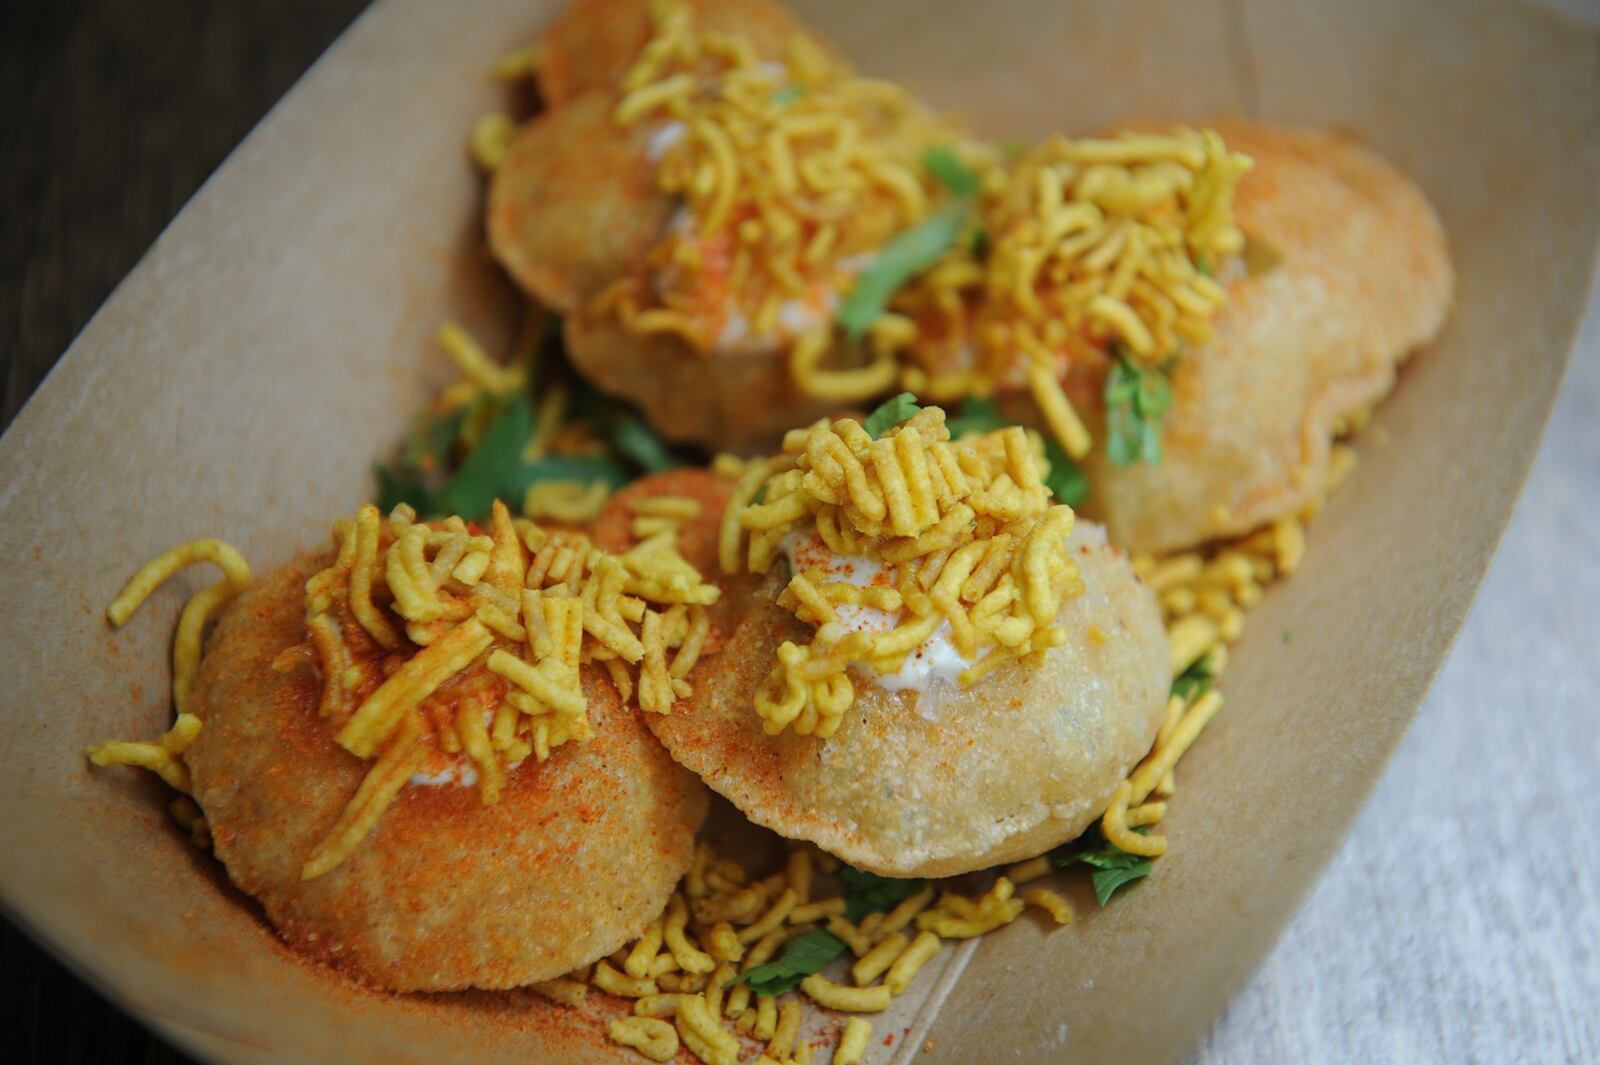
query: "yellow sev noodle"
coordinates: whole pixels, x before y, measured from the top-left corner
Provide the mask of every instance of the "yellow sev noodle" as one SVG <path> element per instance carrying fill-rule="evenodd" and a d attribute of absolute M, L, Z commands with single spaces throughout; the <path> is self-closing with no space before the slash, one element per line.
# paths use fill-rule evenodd
<path fill-rule="evenodd" d="M 743 36 L 699 29 L 690 4 L 655 4 L 653 35 L 626 74 L 613 119 L 623 126 L 646 125 L 652 130 L 658 187 L 683 202 L 684 211 L 649 256 L 655 278 L 629 277 L 598 298 L 596 306 L 614 308 L 628 327 L 640 333 L 674 333 L 698 351 L 708 351 L 722 339 L 794 337 L 796 329 L 784 319 L 798 306 L 812 320 L 829 318 L 837 298 L 851 286 L 862 255 L 876 252 L 888 238 L 923 218 L 936 187 L 918 164 L 925 148 L 950 137 L 903 89 L 859 76 L 800 36 L 791 40 L 783 55 L 763 55 Z"/>
<path fill-rule="evenodd" d="M 209 561 L 223 571 L 224 579 L 192 596 L 181 613 L 173 648 L 172 695 L 177 718 L 169 731 L 157 742 L 112 741 L 89 747 L 86 754 L 96 766 L 131 765 L 155 771 L 170 787 L 186 794 L 190 791 L 189 775 L 181 756 L 199 733 L 201 722 L 191 711 L 191 690 L 199 668 L 205 629 L 214 613 L 248 587 L 252 576 L 248 564 L 236 549 L 221 540 L 210 539 L 186 542 L 168 550 L 141 568 L 108 607 L 107 618 L 115 628 L 124 624 L 162 583 L 187 566 Z"/>
<path fill-rule="evenodd" d="M 560 745 L 591 736 L 579 670 L 592 661 L 625 680 L 646 711 L 665 713 L 691 689 L 684 678 L 704 641 L 704 608 L 719 596 L 677 552 L 669 530 L 619 556 L 597 550 L 582 533 L 548 532 L 512 518 L 505 504 L 495 501 L 489 535 L 475 534 L 459 517 L 424 525 L 403 505 L 384 518 L 369 504 L 339 532 L 340 549 L 331 565 L 307 581 L 308 624 L 322 669 L 325 713 L 337 719 L 339 744 L 374 765 L 336 824 L 303 867 L 307 880 L 333 869 L 360 845 L 426 753 L 430 735 L 441 750 L 460 750 L 476 766 L 482 802 L 496 802 L 506 773 L 531 755 L 541 762 Z M 327 646 L 364 632 L 374 639 L 401 630 L 417 649 L 387 673 L 372 658 L 333 657 Z M 446 685 L 452 686 L 456 712 L 441 724 L 426 709 Z M 349 693 L 365 685 L 371 689 L 357 704 Z M 666 653 L 680 649 L 669 671 Z"/>
<path fill-rule="evenodd" d="M 1065 505 L 1053 505 L 1042 481 L 1043 462 L 1025 430 L 1015 427 L 952 443 L 943 410 L 929 406 L 874 441 L 856 420 L 825 421 L 788 434 L 783 454 L 747 469 L 724 516 L 721 541 L 724 568 L 766 572 L 790 530 L 814 531 L 835 554 L 862 556 L 892 569 L 894 588 L 857 589 L 828 581 L 821 572 L 795 572 L 778 602 L 818 629 L 808 646 L 786 642 L 777 649 L 778 662 L 756 695 L 755 708 L 769 734 L 792 726 L 799 734 L 832 735 L 856 694 L 848 669 L 857 662 L 890 673 L 946 622 L 959 653 L 975 662 L 958 677 L 964 686 L 1011 662 L 1038 663 L 1045 651 L 1067 639 L 1054 623 L 1062 602 L 1082 589 L 1066 547 L 1074 513 Z M 892 631 L 844 633 L 828 596 L 868 604 L 900 614 Z M 748 534 L 744 559 L 737 550 Z"/>

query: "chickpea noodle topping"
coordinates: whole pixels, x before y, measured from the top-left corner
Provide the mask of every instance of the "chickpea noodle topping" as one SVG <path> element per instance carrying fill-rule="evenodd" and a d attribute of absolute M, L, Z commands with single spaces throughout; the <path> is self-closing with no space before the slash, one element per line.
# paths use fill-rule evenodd
<path fill-rule="evenodd" d="M 918 164 L 923 149 L 949 136 L 899 86 L 858 76 L 803 38 L 794 38 L 783 56 L 761 56 L 747 37 L 696 28 L 691 5 L 667 2 L 652 5 L 654 35 L 625 75 L 614 119 L 621 126 L 649 125 L 659 188 L 684 202 L 683 211 L 652 252 L 653 283 L 629 277 L 598 298 L 637 333 L 674 333 L 701 353 L 754 338 L 795 338 L 808 322 L 826 322 L 861 266 L 890 236 L 923 218 L 936 188 Z"/>
<path fill-rule="evenodd" d="M 481 526 L 459 515 L 425 522 L 411 506 L 366 505 L 333 527 L 333 560 L 304 582 L 305 636 L 269 663 L 277 672 L 315 671 L 318 715 L 342 750 L 370 765 L 335 822 L 300 866 L 301 881 L 323 877 L 359 850 L 408 786 L 471 786 L 484 806 L 499 802 L 513 772 L 592 738 L 584 669 L 650 715 L 693 695 L 692 669 L 722 644 L 712 609 L 722 594 L 679 550 L 691 522 L 713 522 L 721 574 L 771 574 L 778 601 L 810 634 L 781 644 L 752 704 L 766 735 L 835 736 L 865 683 L 899 691 L 917 662 L 944 646 L 960 664 L 940 676 L 966 689 L 998 670 L 1036 668 L 1069 640 L 1104 646 L 1116 633 L 1064 628 L 1062 609 L 1086 589 L 1068 545 L 1076 515 L 1050 494 L 1045 440 L 1019 425 L 953 439 L 942 408 L 926 405 L 887 429 L 844 416 L 788 431 L 776 455 L 717 454 L 709 468 L 734 486 L 720 516 L 686 493 L 629 498 L 627 551 L 601 551 L 587 533 L 626 476 L 522 478 Z M 938 403 L 1026 389 L 1046 431 L 1075 460 L 1095 445 L 1068 392 L 1102 385 L 1117 365 L 1167 372 L 1186 346 L 1206 343 L 1247 254 L 1233 199 L 1253 161 L 1204 128 L 1048 141 L 1014 156 L 966 138 L 895 85 L 862 77 L 803 35 L 767 56 L 749 38 L 696 25 L 696 4 L 653 0 L 648 41 L 626 69 L 609 120 L 647 139 L 654 187 L 680 204 L 637 273 L 602 287 L 586 308 L 639 334 L 675 336 L 696 352 L 780 352 L 798 392 L 845 406 L 902 388 Z M 1303 565 L 1309 522 L 1356 464 L 1353 448 L 1334 443 L 1328 483 L 1303 510 L 1236 539 L 1167 555 L 1134 554 L 1131 567 L 1160 603 L 1171 655 L 1172 693 L 1154 741 L 1083 840 L 968 881 L 891 881 L 851 869 L 810 844 L 789 841 L 781 865 L 752 870 L 700 838 L 691 864 L 660 914 L 611 955 L 528 989 L 558 1007 L 624 1004 L 601 1018 L 609 1041 L 659 1063 L 689 1055 L 709 1065 L 809 1063 L 817 1041 L 803 1034 L 806 1004 L 845 1014 L 831 1058 L 838 1065 L 869 1061 L 874 1015 L 890 1009 L 949 941 L 985 936 L 1024 917 L 1056 929 L 1076 919 L 1055 875 L 1074 860 L 1118 862 L 1116 887 L 1146 873 L 1170 845 L 1160 829 L 1177 786 L 1177 765 L 1225 703 L 1215 684 L 1264 589 Z M 163 582 L 190 564 L 213 563 L 224 578 L 188 599 L 173 639 L 171 727 L 155 741 L 110 741 L 87 749 L 92 764 L 144 767 L 173 787 L 172 817 L 202 850 L 212 841 L 184 757 L 203 727 L 192 700 L 208 623 L 252 582 L 245 558 L 222 540 L 194 540 L 163 553 L 137 572 L 106 612 L 119 628 Z M 459 324 L 445 323 L 437 338 L 464 378 L 438 397 L 464 447 L 423 458 L 442 467 L 478 445 L 498 405 L 515 401 L 528 426 L 522 461 L 604 456 L 603 421 L 585 421 L 581 383 L 538 380 L 537 329 L 501 364 Z M 887 244 L 910 231 L 948 224 L 954 235 L 848 330 L 840 311 Z M 506 162 L 518 125 L 497 111 L 472 125 L 467 149 L 485 173 Z M 536 45 L 504 58 L 496 71 L 508 79 L 536 74 L 542 50 Z M 866 908 L 853 875 L 890 890 Z M 966 174 L 967 189 L 933 163 L 935 151 Z M 1362 428 L 1369 409 L 1340 421 L 1339 437 Z M 224 734 L 215 726 L 194 761 Z"/>
<path fill-rule="evenodd" d="M 1074 519 L 1070 507 L 1052 504 L 1042 478 L 1045 464 L 1024 429 L 1012 427 L 952 443 L 942 410 L 930 406 L 874 440 L 858 421 L 843 419 L 788 433 L 783 454 L 748 472 L 724 518 L 721 563 L 725 571 L 767 572 L 786 535 L 814 532 L 835 556 L 864 558 L 884 568 L 867 588 L 838 580 L 820 566 L 794 571 L 778 602 L 818 629 L 809 646 L 786 642 L 777 649 L 778 664 L 756 697 L 756 710 L 770 734 L 791 726 L 801 735 L 831 736 L 856 697 L 850 667 L 867 666 L 878 674 L 892 674 L 944 625 L 961 657 L 971 662 L 957 678 L 966 687 L 1008 663 L 1034 664 L 1068 637 L 1054 622 L 1063 602 L 1083 590 L 1066 544 Z M 898 614 L 897 623 L 887 632 L 847 631 L 836 608 L 849 604 Z M 742 559 L 738 551 L 744 533 L 750 538 Z M 742 490 L 753 484 L 761 502 Z"/>

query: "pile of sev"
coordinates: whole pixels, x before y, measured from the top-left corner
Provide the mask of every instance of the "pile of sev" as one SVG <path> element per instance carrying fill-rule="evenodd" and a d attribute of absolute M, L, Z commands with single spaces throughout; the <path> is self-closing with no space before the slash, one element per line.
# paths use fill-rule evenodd
<path fill-rule="evenodd" d="M 947 136 L 915 100 L 894 84 L 860 77 L 803 38 L 793 38 L 785 56 L 761 56 L 746 37 L 696 28 L 689 4 L 660 2 L 653 7 L 654 34 L 625 75 L 613 119 L 622 126 L 651 125 L 659 189 L 683 202 L 683 213 L 650 254 L 653 279 L 627 278 L 597 297 L 597 307 L 614 309 L 634 332 L 675 334 L 698 352 L 744 337 L 793 339 L 797 318 L 827 320 L 864 260 L 893 235 L 923 219 L 936 188 L 918 162 L 926 147 Z M 880 390 L 893 382 L 891 365 L 878 374 Z"/>
<path fill-rule="evenodd" d="M 1216 131 L 1180 129 L 1167 134 L 1125 133 L 1110 139 L 1051 138 L 1010 165 L 992 164 L 981 172 L 980 226 L 988 238 L 980 249 L 959 245 L 899 295 L 894 310 L 913 321 L 924 340 L 909 347 L 905 386 L 939 402 L 977 391 L 1026 386 L 1067 454 L 1080 459 L 1093 443 L 1060 384 L 1063 377 L 1076 378 L 1094 395 L 1118 353 L 1149 367 L 1162 367 L 1188 343 L 1205 342 L 1227 294 L 1214 275 L 1244 249 L 1245 239 L 1231 211 L 1238 180 L 1252 166 L 1250 158 L 1229 150 Z"/>
<path fill-rule="evenodd" d="M 719 546 L 723 571 L 766 573 L 791 530 L 813 530 L 834 554 L 869 558 L 891 576 L 881 587 L 860 588 L 814 569 L 794 573 L 778 602 L 817 629 L 808 646 L 786 641 L 777 650 L 778 663 L 756 695 L 755 708 L 770 735 L 792 726 L 798 734 L 830 737 L 856 696 L 849 668 L 856 663 L 892 674 L 943 625 L 950 625 L 954 646 L 972 663 L 957 678 L 966 687 L 1013 661 L 1034 664 L 1068 637 L 1054 622 L 1064 600 L 1083 590 L 1066 545 L 1074 519 L 1070 506 L 1054 505 L 1043 481 L 1044 462 L 1024 429 L 1014 426 L 953 443 L 941 409 L 928 406 L 874 440 L 855 419 L 823 420 L 787 435 L 782 454 L 752 464 L 743 474 L 725 513 Z M 899 618 L 888 632 L 847 631 L 835 608 L 845 604 L 869 606 Z"/>
<path fill-rule="evenodd" d="M 1000 875 L 987 891 L 975 897 L 925 886 L 887 910 L 848 920 L 844 895 L 817 891 L 822 878 L 838 869 L 838 861 L 809 845 L 793 844 L 780 870 L 754 880 L 743 866 L 701 841 L 691 868 L 661 917 L 607 959 L 532 989 L 564 1007 L 582 1008 L 591 989 L 632 1001 L 631 1014 L 611 1017 L 606 1028 L 611 1039 L 653 1061 L 670 1061 L 684 1047 L 707 1065 L 734 1065 L 749 1040 L 762 1043 L 758 1063 L 809 1063 L 813 1047 L 800 1038 L 805 1001 L 852 1015 L 885 1011 L 948 940 L 976 937 L 1015 921 L 1030 904 L 1061 926 L 1072 920 L 1071 907 L 1059 893 L 1041 886 L 1018 894 L 1012 879 Z M 788 942 L 824 929 L 847 945 L 848 980 L 838 982 L 818 973 L 804 978 L 796 993 L 760 994 L 738 978 L 774 959 Z M 831 1060 L 842 1065 L 863 1061 L 872 1025 L 857 1015 L 844 1024 Z"/>
<path fill-rule="evenodd" d="M 272 668 L 291 669 L 311 658 L 323 683 L 318 707 L 342 747 L 373 765 L 329 832 L 303 865 L 302 880 L 326 874 L 357 849 L 412 776 L 436 753 L 464 758 L 473 766 L 482 803 L 497 802 L 508 772 L 531 756 L 541 762 L 562 745 L 591 736 L 579 670 L 591 662 L 606 670 L 624 701 L 661 714 L 692 691 L 686 679 L 710 633 L 706 607 L 720 595 L 676 550 L 677 524 L 671 515 L 656 515 L 651 535 L 622 555 L 600 551 L 580 532 L 545 530 L 496 502 L 487 533 L 455 517 L 424 524 L 403 504 L 385 518 L 370 503 L 334 528 L 335 558 L 305 583 L 307 644 L 286 649 Z M 190 782 L 181 757 L 202 726 L 188 704 L 205 625 L 217 609 L 249 584 L 249 570 L 236 551 L 219 541 L 201 541 L 176 547 L 142 569 L 108 611 L 114 625 L 123 622 L 161 581 L 186 564 L 210 560 L 225 569 L 225 581 L 196 595 L 185 609 L 175 647 L 174 696 L 178 720 L 159 743 L 104 743 L 87 752 L 96 765 L 132 764 L 151 769 L 185 795 Z"/>

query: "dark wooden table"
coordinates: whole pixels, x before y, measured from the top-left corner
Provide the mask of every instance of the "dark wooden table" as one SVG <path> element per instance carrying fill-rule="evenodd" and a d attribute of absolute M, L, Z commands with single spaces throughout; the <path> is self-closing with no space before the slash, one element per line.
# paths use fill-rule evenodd
<path fill-rule="evenodd" d="M 367 0 L 274 0 L 270 3 L 220 3 L 203 0 L 80 0 L 64 3 L 19 3 L 0 5 L 0 234 L 0 428 L 8 424 L 75 335 L 205 178 L 357 14 Z M 0 1063 L 100 1063 L 125 1061 L 169 1065 L 190 1061 L 111 1006 L 27 937 L 0 917 Z"/>

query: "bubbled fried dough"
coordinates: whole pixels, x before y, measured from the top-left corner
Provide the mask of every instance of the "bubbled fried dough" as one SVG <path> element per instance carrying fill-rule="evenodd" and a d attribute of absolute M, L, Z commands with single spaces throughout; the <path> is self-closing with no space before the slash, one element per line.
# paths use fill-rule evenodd
<path fill-rule="evenodd" d="M 1217 128 L 1230 147 L 1250 155 L 1256 163 L 1237 189 L 1236 217 L 1246 234 L 1283 258 L 1272 270 L 1231 281 L 1211 340 L 1184 353 L 1174 372 L 1174 400 L 1163 425 L 1163 462 L 1119 467 L 1106 456 L 1103 412 L 1085 411 L 1098 444 L 1085 460 L 1092 491 L 1084 513 L 1106 523 L 1113 541 L 1133 551 L 1163 552 L 1245 532 L 1301 510 L 1319 494 L 1328 477 L 1330 447 L 1339 419 L 1388 395 L 1403 359 L 1439 332 L 1452 299 L 1453 275 L 1440 222 L 1417 185 L 1374 153 L 1336 133 L 1234 122 Z"/>
<path fill-rule="evenodd" d="M 673 200 L 657 189 L 653 167 L 646 154 L 650 130 L 644 125 L 622 128 L 610 118 L 617 97 L 599 89 L 537 117 L 519 129 L 490 182 L 486 226 L 492 251 L 518 284 L 540 302 L 563 313 L 573 312 L 614 280 L 637 268 L 664 228 L 674 208 Z"/>
<path fill-rule="evenodd" d="M 747 453 L 772 445 L 787 430 L 838 410 L 839 402 L 802 393 L 791 377 L 787 349 L 696 351 L 674 334 L 639 334 L 626 328 L 614 314 L 573 314 L 565 320 L 567 351 L 575 368 L 604 391 L 639 406 L 656 430 L 669 439 L 714 449 Z"/>
<path fill-rule="evenodd" d="M 370 766 L 334 744 L 332 723 L 318 717 L 319 681 L 307 666 L 280 673 L 270 665 L 280 652 L 304 640 L 303 589 L 306 577 L 326 565 L 326 557 L 302 561 L 267 574 L 228 609 L 209 641 L 195 692 L 203 732 L 187 755 L 197 800 L 207 814 L 218 855 L 235 883 L 258 899 L 287 942 L 374 985 L 397 990 L 508 988 L 555 977 L 617 949 L 658 914 L 692 858 L 693 837 L 708 805 L 704 788 L 670 760 L 598 671 L 585 668 L 583 681 L 594 739 L 557 748 L 543 765 L 530 759 L 509 773 L 500 802 L 485 808 L 474 787 L 406 787 L 360 848 L 330 873 L 302 883 L 302 864 L 336 819 Z"/>
<path fill-rule="evenodd" d="M 790 838 L 809 840 L 857 867 L 888 876 L 946 876 L 1024 858 L 1076 837 L 1104 810 L 1117 784 L 1150 748 L 1163 714 L 1170 683 L 1167 643 L 1156 602 L 1098 527 L 1079 522 L 1070 540 L 1086 591 L 1066 604 L 1058 620 L 1070 637 L 1040 668 L 1006 667 L 965 691 L 952 685 L 896 694 L 864 683 L 836 735 L 824 740 L 789 732 L 767 736 L 753 707 L 754 694 L 773 665 L 781 641 L 807 642 L 810 630 L 774 601 L 787 576 L 781 569 L 753 587 L 748 577 L 726 587 L 723 623 L 733 625 L 717 655 L 702 659 L 693 676 L 695 692 L 668 716 L 651 716 L 647 722 L 674 756 L 756 822 Z M 679 473 L 671 487 L 652 477 L 631 489 L 636 493 L 693 494 L 688 478 L 712 475 Z M 714 545 L 707 558 L 684 553 L 708 574 L 716 572 Z M 703 514 L 697 521 L 714 525 L 720 515 Z"/>

